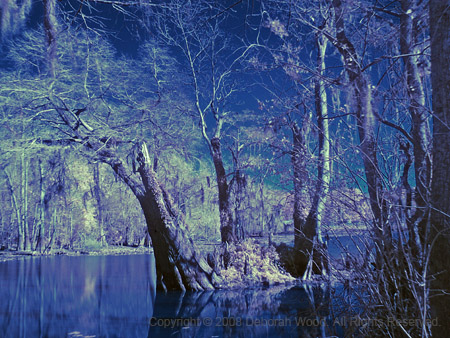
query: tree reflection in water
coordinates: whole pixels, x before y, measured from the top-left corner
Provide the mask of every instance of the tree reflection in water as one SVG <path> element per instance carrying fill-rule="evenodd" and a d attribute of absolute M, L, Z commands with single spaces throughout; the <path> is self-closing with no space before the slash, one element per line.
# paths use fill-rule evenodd
<path fill-rule="evenodd" d="M 175 292 L 164 294 L 157 293 L 154 316 L 150 322 L 148 337 L 264 337 L 326 337 L 339 335 L 339 327 L 333 324 L 333 320 L 330 316 L 330 294 L 327 288 L 296 285 L 290 287 L 280 286 L 263 289 L 250 289 L 242 290 L 202 292 L 189 292 L 185 293 Z"/>
<path fill-rule="evenodd" d="M 298 337 L 315 337 L 344 336 L 338 325 L 333 325 L 333 318 L 346 308 L 337 311 L 335 291 L 332 303 L 329 288 L 298 286 L 278 286 L 262 289 L 222 290 L 206 292 L 181 292 L 156 293 L 154 260 L 151 255 L 132 256 L 99 256 L 26 258 L 0 263 L 0 337 L 147 337 L 277 337 L 281 336 Z M 163 326 L 164 320 L 175 321 L 173 325 Z"/>
<path fill-rule="evenodd" d="M 155 286 L 154 260 L 151 255 L 137 255 L 133 256 L 101 256 L 24 258 L 0 263 L 0 337 L 80 337 L 84 336 L 133 337 L 144 337 L 148 334 L 149 319 L 152 315 L 156 292 Z"/>

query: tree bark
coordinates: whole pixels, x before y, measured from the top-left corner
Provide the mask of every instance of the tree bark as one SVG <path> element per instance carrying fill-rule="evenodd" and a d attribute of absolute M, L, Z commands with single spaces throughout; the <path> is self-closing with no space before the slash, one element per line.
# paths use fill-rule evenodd
<path fill-rule="evenodd" d="M 205 290 L 214 288 L 214 282 L 218 277 L 197 249 L 189 235 L 189 230 L 184 222 L 184 218 L 175 207 L 168 193 L 159 183 L 154 172 L 151 167 L 147 146 L 142 143 L 136 157 L 137 169 L 140 180 L 136 180 L 127 170 L 120 159 L 109 150 L 99 151 L 100 160 L 109 164 L 116 173 L 131 189 L 141 205 L 147 224 L 149 233 L 152 240 L 156 264 L 158 284 L 158 288 L 164 290 Z"/>
<path fill-rule="evenodd" d="M 218 187 L 218 197 L 220 217 L 220 227 L 222 243 L 233 243 L 236 239 L 234 230 L 232 214 L 229 201 L 229 194 L 226 173 L 224 168 L 222 155 L 221 148 L 220 139 L 216 137 L 211 139 L 211 146 Z"/>
<path fill-rule="evenodd" d="M 98 222 L 100 241 L 102 247 L 106 245 L 106 241 L 103 224 L 103 208 L 101 195 L 100 180 L 99 164 L 98 162 L 93 164 L 93 172 L 94 186 L 93 188 L 94 196 L 96 200 L 97 204 L 98 217 Z"/>
<path fill-rule="evenodd" d="M 425 95 L 422 81 L 421 80 L 419 66 L 420 51 L 417 45 L 417 35 L 420 34 L 414 26 L 415 15 L 420 13 L 418 0 L 401 0 L 402 12 L 400 18 L 401 36 L 400 41 L 401 53 L 404 55 L 403 60 L 405 67 L 405 71 L 407 91 L 409 99 L 409 105 L 408 109 L 412 122 L 411 136 L 414 156 L 415 188 L 414 198 L 416 205 L 415 211 L 412 216 L 407 218 L 409 233 L 409 245 L 413 251 L 414 256 L 418 256 L 425 241 L 429 210 L 427 207 L 429 202 L 430 195 L 431 175 L 431 144 L 430 129 L 428 121 L 428 112 L 425 106 Z"/>
<path fill-rule="evenodd" d="M 292 161 L 293 169 L 294 201 L 293 222 L 294 220 L 294 233 L 295 269 L 291 273 L 297 276 L 301 276 L 306 269 L 312 253 L 313 245 L 313 241 L 316 234 L 315 229 L 309 225 L 306 227 L 303 211 L 305 207 L 303 199 L 305 198 L 306 180 L 305 174 L 306 170 L 307 137 L 309 130 L 310 118 L 306 115 L 301 129 L 295 122 L 292 127 L 293 139 Z"/>
<path fill-rule="evenodd" d="M 213 289 L 220 279 L 194 244 L 189 234 L 189 230 L 182 215 L 175 206 L 168 192 L 160 185 L 152 168 L 151 162 L 146 144 L 142 142 L 134 147 L 136 151 L 134 158 L 133 173 L 126 168 L 114 149 L 116 141 L 111 138 L 104 138 L 92 135 L 93 128 L 88 125 L 79 114 L 75 115 L 65 105 L 63 99 L 53 95 L 49 99 L 52 108 L 54 108 L 65 125 L 70 128 L 73 136 L 70 141 L 80 144 L 81 139 L 85 149 L 98 160 L 108 164 L 131 190 L 138 200 L 145 217 L 150 237 L 153 245 L 157 274 L 158 288 L 164 290 L 192 290 L 197 291 Z"/>
<path fill-rule="evenodd" d="M 448 306 L 450 300 L 450 187 L 450 89 L 450 0 L 430 0 L 429 4 L 430 14 L 431 60 L 432 99 L 433 109 L 433 157 L 432 190 L 431 197 L 432 201 L 431 224 L 429 240 L 431 247 L 431 251 L 429 263 L 429 273 L 432 277 L 430 291 L 431 316 L 437 318 L 439 326 L 432 326 L 432 337 L 446 337 L 450 331 L 450 322 L 448 318 Z"/>
<path fill-rule="evenodd" d="M 373 215 L 375 240 L 377 249 L 377 258 L 384 256 L 381 250 L 384 246 L 384 240 L 390 232 L 389 225 L 386 221 L 386 201 L 383 195 L 383 189 L 382 178 L 378 167 L 377 150 L 377 144 L 375 132 L 376 119 L 372 109 L 372 101 L 370 84 L 360 65 L 362 64 L 354 46 L 347 37 L 346 34 L 344 21 L 345 15 L 343 11 L 341 0 L 333 0 L 333 5 L 335 12 L 335 18 L 336 38 L 332 42 L 341 54 L 344 60 L 344 67 L 353 90 L 354 106 L 354 111 L 356 115 L 361 154 L 363 161 L 371 208 Z M 381 271 L 381 260 L 377 259 L 377 268 Z"/>
<path fill-rule="evenodd" d="M 21 213 L 22 220 L 23 242 L 24 240 L 23 247 L 24 250 L 31 250 L 31 243 L 32 239 L 31 232 L 29 228 L 28 215 L 28 173 L 29 165 L 25 155 L 25 150 L 22 150 L 21 159 L 21 200 L 22 204 L 21 208 L 22 212 Z"/>
<path fill-rule="evenodd" d="M 297 256 L 297 269 L 301 268 L 300 272 L 306 278 L 310 277 L 310 273 L 322 274 L 326 275 L 328 270 L 328 259 L 326 247 L 322 237 L 322 218 L 328 193 L 331 176 L 330 150 L 327 105 L 328 105 L 325 85 L 323 79 L 319 77 L 316 81 L 315 88 L 315 100 L 316 112 L 318 120 L 319 138 L 318 180 L 317 186 L 310 210 L 301 230 L 296 238 L 295 247 Z M 325 68 L 325 54 L 327 45 L 327 41 L 323 35 L 319 33 L 316 42 L 318 51 L 317 60 L 317 68 L 320 76 L 324 74 Z M 306 143 L 306 139 L 301 142 Z"/>
<path fill-rule="evenodd" d="M 243 146 L 239 143 L 239 137 L 235 142 L 235 149 L 231 151 L 233 159 L 234 173 L 233 183 L 234 187 L 234 212 L 235 216 L 234 223 L 234 227 L 235 235 L 237 240 L 241 240 L 245 239 L 245 235 L 247 228 L 247 219 L 244 214 L 246 208 L 244 207 L 246 192 L 246 180 L 244 174 L 242 173 L 241 166 L 240 153 Z M 230 187 L 232 184 L 230 182 Z"/>
<path fill-rule="evenodd" d="M 38 162 L 39 170 L 39 187 L 40 193 L 39 208 L 39 225 L 37 241 L 36 246 L 36 250 L 39 250 L 39 252 L 42 252 L 44 248 L 45 232 L 45 194 L 46 192 L 44 186 L 44 176 L 41 159 L 40 158 Z"/>
<path fill-rule="evenodd" d="M 315 94 L 316 112 L 318 121 L 319 141 L 318 176 L 318 181 L 316 191 L 311 209 L 306 220 L 306 227 L 311 226 L 315 228 L 316 235 L 314 241 L 314 245 L 312 271 L 317 274 L 321 274 L 326 275 L 328 271 L 328 258 L 326 244 L 323 240 L 322 235 L 322 219 L 328 194 L 331 175 L 330 143 L 329 134 L 328 111 L 328 100 L 324 80 L 321 78 L 317 78 L 315 86 Z M 318 73 L 322 76 L 325 70 L 325 56 L 327 45 L 327 39 L 320 33 L 316 40 L 318 49 L 317 62 Z"/>

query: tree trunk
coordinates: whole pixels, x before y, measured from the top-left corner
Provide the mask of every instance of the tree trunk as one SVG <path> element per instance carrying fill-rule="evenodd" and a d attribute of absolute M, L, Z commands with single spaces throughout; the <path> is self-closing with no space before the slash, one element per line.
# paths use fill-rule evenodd
<path fill-rule="evenodd" d="M 235 221 L 234 223 L 235 233 L 237 240 L 241 240 L 245 239 L 246 225 L 247 225 L 246 218 L 244 215 L 244 206 L 245 184 L 245 178 L 240 169 L 236 169 L 235 172 L 236 188 L 235 195 Z"/>
<path fill-rule="evenodd" d="M 102 247 L 106 245 L 106 240 L 104 232 L 103 223 L 103 208 L 101 196 L 100 179 L 99 174 L 100 176 L 99 169 L 99 164 L 98 162 L 94 164 L 93 165 L 93 172 L 94 186 L 93 188 L 94 196 L 96 200 L 97 204 L 98 217 L 98 222 L 100 241 Z"/>
<path fill-rule="evenodd" d="M 383 252 L 380 250 L 385 247 L 385 239 L 390 233 L 389 225 L 386 221 L 386 201 L 383 196 L 383 189 L 382 178 L 378 167 L 377 150 L 377 144 L 375 132 L 376 122 L 375 116 L 372 109 L 372 102 L 370 83 L 360 67 L 362 63 L 357 53 L 355 48 L 346 35 L 344 21 L 345 15 L 343 12 L 341 0 L 333 0 L 333 5 L 335 12 L 335 17 L 336 39 L 331 40 L 343 57 L 345 70 L 348 75 L 350 83 L 353 89 L 354 109 L 357 121 L 357 126 L 360 144 L 360 150 L 363 161 L 371 208 L 373 216 L 374 230 L 377 253 L 377 269 L 381 270 Z"/>
<path fill-rule="evenodd" d="M 312 206 L 306 220 L 305 227 L 311 226 L 315 228 L 315 233 L 312 270 L 314 273 L 326 275 L 328 271 L 328 257 L 326 245 L 322 237 L 322 219 L 328 194 L 331 175 L 330 142 L 328 116 L 328 102 L 325 84 L 322 78 L 317 78 L 315 86 L 315 99 L 319 133 L 318 183 Z M 319 34 L 316 41 L 318 50 L 317 61 L 319 74 L 323 76 L 325 69 L 325 56 L 327 45 L 327 41 L 323 34 Z"/>
<path fill-rule="evenodd" d="M 330 151 L 328 119 L 327 106 L 327 96 L 323 78 L 317 78 L 315 86 L 315 95 L 316 111 L 318 120 L 319 138 L 318 182 L 316 190 L 310 210 L 297 239 L 296 246 L 296 252 L 299 256 L 297 266 L 306 269 L 300 273 L 304 274 L 304 278 L 308 278 L 312 272 L 320 274 L 326 275 L 328 270 L 328 258 L 326 246 L 322 237 L 322 218 L 328 193 L 331 176 Z M 318 50 L 317 61 L 318 74 L 322 75 L 325 70 L 325 56 L 327 41 L 323 35 L 319 34 L 316 41 Z"/>
<path fill-rule="evenodd" d="M 45 197 L 44 180 L 44 176 L 41 159 L 40 161 L 40 158 L 38 163 L 39 167 L 39 178 L 40 194 L 39 207 L 38 205 L 39 211 L 39 226 L 36 246 L 36 250 L 39 250 L 39 252 L 42 252 L 44 248 L 44 242 L 45 238 L 44 234 L 45 230 Z"/>
<path fill-rule="evenodd" d="M 31 232 L 29 228 L 28 215 L 28 172 L 29 166 L 25 156 L 25 150 L 23 150 L 21 156 L 21 198 L 22 204 L 21 208 L 22 210 L 21 214 L 22 220 L 23 242 L 24 240 L 23 247 L 24 250 L 31 250 L 31 243 L 32 239 Z"/>
<path fill-rule="evenodd" d="M 222 243 L 233 243 L 236 239 L 234 230 L 232 214 L 229 202 L 229 194 L 226 173 L 224 168 L 222 155 L 221 148 L 220 139 L 216 137 L 211 139 L 211 145 L 214 165 L 216 173 L 216 177 L 218 186 L 218 197 L 220 217 L 220 226 Z"/>
<path fill-rule="evenodd" d="M 437 317 L 439 326 L 432 326 L 433 337 L 446 337 L 450 331 L 450 322 L 448 318 L 448 305 L 450 301 L 450 190 L 450 93 L 450 0 L 430 0 L 431 68 L 433 114 L 433 165 L 431 226 L 429 240 L 431 247 L 431 253 L 429 263 L 429 273 L 432 277 L 430 288 L 432 292 L 430 300 L 432 317 Z"/>
<path fill-rule="evenodd" d="M 241 166 L 240 153 L 243 146 L 239 143 L 239 137 L 235 142 L 235 148 L 232 152 L 234 171 L 234 179 L 233 177 L 234 185 L 234 212 L 235 216 L 234 223 L 234 228 L 237 241 L 238 240 L 242 240 L 245 238 L 245 234 L 247 230 L 247 223 L 248 218 L 244 214 L 246 208 L 245 204 L 246 188 L 246 179 L 242 171 Z"/>
<path fill-rule="evenodd" d="M 213 284 L 218 277 L 197 249 L 189 235 L 188 230 L 183 217 L 174 206 L 170 196 L 158 182 L 155 174 L 151 167 L 146 143 L 142 143 L 137 155 L 137 171 L 140 177 L 140 182 L 132 177 L 120 160 L 114 154 L 107 150 L 100 151 L 101 160 L 110 165 L 116 173 L 132 190 L 141 205 L 147 224 L 150 236 L 152 240 L 157 270 L 158 288 L 165 290 L 205 290 L 214 288 Z"/>
<path fill-rule="evenodd" d="M 406 84 L 409 101 L 409 105 L 408 109 L 412 122 L 411 138 L 413 146 L 414 160 L 415 184 L 415 191 L 414 198 L 416 205 L 415 211 L 413 215 L 407 219 L 409 234 L 409 245 L 413 252 L 414 256 L 418 257 L 425 240 L 429 209 L 427 207 L 429 202 L 431 178 L 431 152 L 430 129 L 428 121 L 428 111 L 425 106 L 425 95 L 422 81 L 420 76 L 419 65 L 420 51 L 417 44 L 417 36 L 420 34 L 414 26 L 415 15 L 420 12 L 417 0 L 401 0 L 402 12 L 400 19 L 401 27 L 401 36 L 400 40 L 401 52 L 404 55 L 403 60 L 406 72 Z"/>
<path fill-rule="evenodd" d="M 175 207 L 167 191 L 160 185 L 152 168 L 146 144 L 141 142 L 135 158 L 133 167 L 134 173 L 129 172 L 114 150 L 115 141 L 110 138 L 99 138 L 91 135 L 93 129 L 78 115 L 73 116 L 69 110 L 60 107 L 56 102 L 63 102 L 59 97 L 49 96 L 50 104 L 58 113 L 62 120 L 73 131 L 72 143 L 82 139 L 84 147 L 99 160 L 108 164 L 131 190 L 138 200 L 144 214 L 153 246 L 157 272 L 158 288 L 165 290 L 201 290 L 214 289 L 214 284 L 221 282 L 219 278 L 195 246 L 191 238 L 183 216 Z"/>
<path fill-rule="evenodd" d="M 56 77 L 57 57 L 57 30 L 56 7 L 56 0 L 43 0 L 44 8 L 44 29 L 46 38 L 47 50 L 47 65 L 50 75 L 54 78 Z"/>
<path fill-rule="evenodd" d="M 47 247 L 46 246 L 46 250 L 43 251 L 46 252 L 46 251 L 50 252 L 53 250 L 53 246 L 55 239 L 55 234 L 57 226 L 56 227 L 57 219 L 57 210 L 55 209 L 53 209 L 52 216 L 51 229 L 49 241 Z"/>
<path fill-rule="evenodd" d="M 7 233 L 5 230 L 5 223 L 3 214 L 0 209 L 0 251 L 8 248 L 8 244 L 6 240 L 5 239 L 5 234 Z"/>
<path fill-rule="evenodd" d="M 7 173 L 6 169 L 4 169 L 4 170 L 6 177 L 6 183 L 11 196 L 12 204 L 12 206 L 15 212 L 17 221 L 17 236 L 18 234 L 17 243 L 17 250 L 24 250 L 25 242 L 25 238 L 23 228 L 21 211 L 17 195 L 12 184 L 11 176 Z"/>
<path fill-rule="evenodd" d="M 264 200 L 265 202 L 264 195 L 264 175 L 261 179 L 259 186 L 260 201 L 259 206 L 259 211 L 260 211 L 258 215 L 259 216 L 260 230 L 260 234 L 261 238 L 265 234 L 266 230 L 265 228 L 266 226 L 265 222 L 266 210 Z"/>
<path fill-rule="evenodd" d="M 304 203 L 306 184 L 306 170 L 307 136 L 309 129 L 310 118 L 305 116 L 301 130 L 295 122 L 292 127 L 293 137 L 293 148 L 292 155 L 294 195 L 294 210 L 293 214 L 294 228 L 294 233 L 295 269 L 291 273 L 297 276 L 301 276 L 306 269 L 312 253 L 314 238 L 316 234 L 314 228 L 310 226 L 306 227 L 305 219 L 303 215 Z"/>

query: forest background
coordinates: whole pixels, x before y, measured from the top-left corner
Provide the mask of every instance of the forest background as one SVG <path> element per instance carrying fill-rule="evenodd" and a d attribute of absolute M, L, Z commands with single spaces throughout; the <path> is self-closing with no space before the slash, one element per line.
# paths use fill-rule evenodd
<path fill-rule="evenodd" d="M 397 299 L 389 307 L 396 313 L 406 310 L 422 318 L 428 317 L 429 282 L 434 290 L 448 288 L 448 273 L 434 274 L 448 269 L 448 247 L 449 171 L 448 158 L 449 142 L 447 94 L 448 72 L 448 5 L 446 1 L 252 1 L 99 1 L 3 0 L 1 5 L 1 161 L 0 244 L 3 249 L 48 251 L 62 249 L 93 249 L 107 245 L 144 245 L 152 236 L 152 224 L 162 225 L 167 239 L 161 250 L 183 247 L 182 255 L 189 255 L 189 239 L 234 243 L 248 236 L 292 233 L 295 269 L 301 276 L 306 271 L 323 275 L 329 268 L 325 242 L 329 236 L 364 231 L 373 239 L 366 252 L 377 272 L 373 276 L 381 302 Z M 436 297 L 436 309 L 445 304 L 444 297 Z M 208 283 L 197 272 L 196 277 L 202 288 Z M 173 269 L 189 271 L 187 262 Z M 180 223 L 180 232 L 170 232 Z M 162 213 L 155 218 L 156 208 Z"/>

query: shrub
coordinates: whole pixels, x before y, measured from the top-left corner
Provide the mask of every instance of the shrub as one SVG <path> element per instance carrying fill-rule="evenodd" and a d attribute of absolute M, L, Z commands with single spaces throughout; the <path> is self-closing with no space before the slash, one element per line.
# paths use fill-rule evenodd
<path fill-rule="evenodd" d="M 229 245 L 223 248 L 222 258 L 223 264 L 219 272 L 223 279 L 223 281 L 220 287 L 229 288 L 234 288 L 261 285 L 270 285 L 295 281 L 293 277 L 287 273 L 280 267 L 278 254 L 273 246 L 265 247 L 262 246 L 251 239 L 238 243 Z"/>

